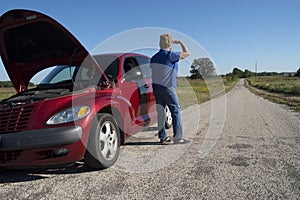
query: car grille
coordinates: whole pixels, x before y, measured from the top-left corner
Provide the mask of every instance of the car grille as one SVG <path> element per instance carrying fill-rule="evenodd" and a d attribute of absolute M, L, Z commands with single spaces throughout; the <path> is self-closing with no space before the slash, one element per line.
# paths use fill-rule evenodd
<path fill-rule="evenodd" d="M 30 118 L 33 107 L 32 103 L 31 105 L 17 105 L 12 107 L 8 106 L 1 106 L 0 109 L 0 133 L 7 133 L 18 132 L 26 129 Z"/>
<path fill-rule="evenodd" d="M 21 151 L 17 150 L 19 151 L 0 151 L 0 164 L 5 164 L 15 160 L 21 155 Z"/>

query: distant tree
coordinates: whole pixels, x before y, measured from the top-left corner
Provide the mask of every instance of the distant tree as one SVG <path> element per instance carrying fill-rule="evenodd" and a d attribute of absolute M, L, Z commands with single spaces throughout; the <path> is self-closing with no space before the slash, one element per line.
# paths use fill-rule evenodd
<path fill-rule="evenodd" d="M 190 74 L 191 73 L 190 79 L 202 79 L 202 77 L 198 69 L 198 67 L 195 62 L 196 58 L 191 66 Z"/>
<path fill-rule="evenodd" d="M 295 76 L 300 77 L 300 66 L 295 75 Z"/>
<path fill-rule="evenodd" d="M 258 73 L 258 76 L 273 76 L 284 75 L 277 72 L 260 72 L 262 73 Z"/>
<path fill-rule="evenodd" d="M 210 78 L 216 76 L 215 68 L 213 63 L 209 58 L 205 57 L 202 58 L 194 59 L 193 63 L 192 63 L 190 72 L 191 74 L 190 78 L 193 79 L 197 79 Z"/>
<path fill-rule="evenodd" d="M 0 81 L 0 88 L 6 88 L 13 87 L 13 85 L 11 81 Z M 31 87 L 35 86 L 35 84 L 31 82 L 29 82 L 28 86 Z"/>
<path fill-rule="evenodd" d="M 247 78 L 255 76 L 254 75 L 254 73 L 246 69 L 243 73 L 243 78 Z"/>
<path fill-rule="evenodd" d="M 238 78 L 242 78 L 244 74 L 245 73 L 241 70 L 237 68 L 234 68 L 232 72 L 232 74 L 238 77 Z"/>
<path fill-rule="evenodd" d="M 233 73 L 229 73 L 224 76 L 225 77 L 227 81 L 231 82 L 236 80 L 239 78 L 237 76 L 232 74 Z"/>
<path fill-rule="evenodd" d="M 12 83 L 9 81 L 0 81 L 0 87 L 2 88 L 13 87 Z"/>

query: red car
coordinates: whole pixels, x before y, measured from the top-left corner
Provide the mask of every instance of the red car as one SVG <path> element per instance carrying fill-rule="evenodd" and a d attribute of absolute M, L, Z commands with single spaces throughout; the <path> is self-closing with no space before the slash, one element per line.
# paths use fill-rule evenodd
<path fill-rule="evenodd" d="M 75 37 L 60 24 L 46 15 L 34 11 L 24 10 L 11 10 L 1 16 L 0 21 L 0 51 L 3 62 L 9 76 L 18 94 L 0 102 L 0 167 L 34 166 L 41 165 L 54 165 L 72 163 L 84 159 L 87 165 L 96 169 L 106 168 L 112 166 L 118 158 L 120 145 L 131 135 L 156 122 L 156 116 L 155 99 L 153 93 L 149 68 L 149 57 L 139 54 L 132 53 L 99 55 L 91 56 Z M 32 88 L 27 86 L 34 75 L 50 67 L 54 68 L 39 84 Z"/>

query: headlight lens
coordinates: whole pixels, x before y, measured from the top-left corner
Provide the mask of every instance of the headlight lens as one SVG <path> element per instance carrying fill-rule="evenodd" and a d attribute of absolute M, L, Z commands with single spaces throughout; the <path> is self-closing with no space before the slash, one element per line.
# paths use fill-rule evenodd
<path fill-rule="evenodd" d="M 85 117 L 89 114 L 91 109 L 90 108 L 89 106 L 74 106 L 74 107 L 67 109 L 61 112 L 57 113 L 51 117 L 49 119 L 46 123 L 48 125 L 53 125 L 66 123 L 79 120 Z"/>

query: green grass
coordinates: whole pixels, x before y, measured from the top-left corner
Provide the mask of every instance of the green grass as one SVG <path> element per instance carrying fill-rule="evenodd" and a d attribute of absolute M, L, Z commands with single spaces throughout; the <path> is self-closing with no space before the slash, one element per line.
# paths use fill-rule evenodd
<path fill-rule="evenodd" d="M 15 94 L 16 94 L 16 90 L 13 88 L 0 88 L 0 100 L 7 98 Z"/>
<path fill-rule="evenodd" d="M 272 76 L 268 77 L 258 77 L 257 81 L 254 77 L 248 79 L 250 86 L 269 91 L 269 92 L 280 93 L 291 95 L 300 95 L 300 78 L 298 77 L 293 77 L 275 76 Z"/>
<path fill-rule="evenodd" d="M 193 80 L 182 78 L 178 78 L 177 81 L 178 85 L 177 92 L 180 103 L 182 107 L 184 107 L 198 103 L 201 103 L 207 101 L 211 99 L 219 96 L 230 90 L 234 87 L 238 80 L 239 79 L 232 81 L 226 81 L 225 79 L 219 78 L 213 78 L 206 80 Z"/>
<path fill-rule="evenodd" d="M 258 77 L 257 79 L 253 77 L 252 78 L 248 78 L 245 84 L 252 92 L 265 98 L 276 103 L 284 104 L 288 105 L 297 111 L 300 111 L 300 78 L 298 77 L 291 77 L 275 76 L 272 76 L 268 77 Z"/>

